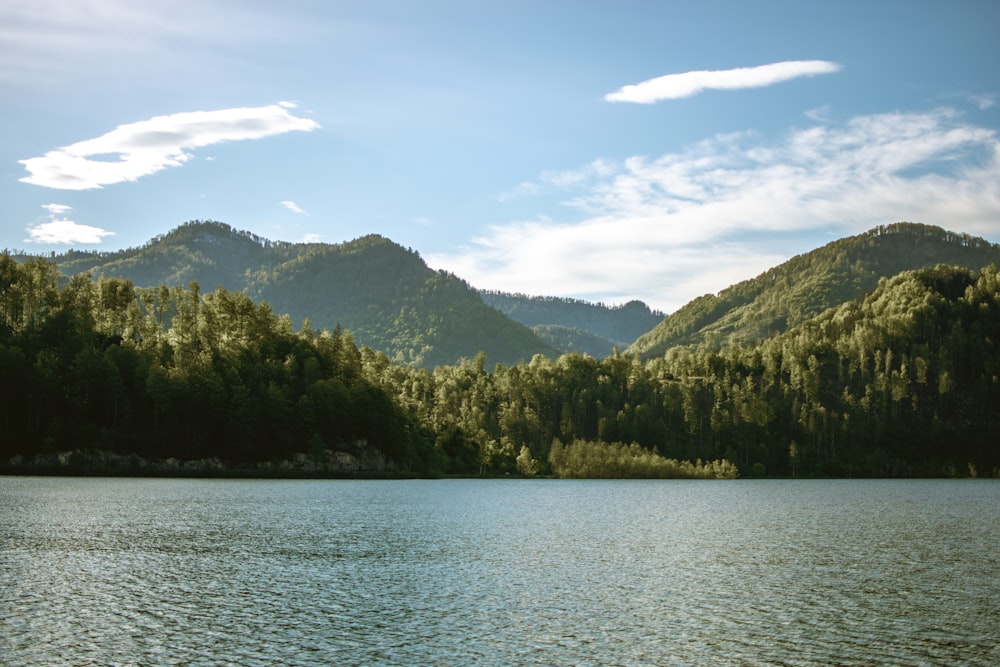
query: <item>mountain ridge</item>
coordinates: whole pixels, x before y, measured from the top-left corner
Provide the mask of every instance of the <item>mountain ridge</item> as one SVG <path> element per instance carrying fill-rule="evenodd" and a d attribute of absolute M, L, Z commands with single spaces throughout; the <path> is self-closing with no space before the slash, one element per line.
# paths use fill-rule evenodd
<path fill-rule="evenodd" d="M 287 313 L 294 322 L 331 330 L 339 325 L 351 331 L 360 344 L 385 352 L 392 362 L 428 367 L 454 363 L 484 351 L 491 363 L 515 363 L 534 356 L 578 352 L 602 359 L 619 350 L 649 360 L 676 346 L 744 344 L 768 338 L 874 289 L 881 278 L 942 263 L 976 269 L 1000 261 L 1000 246 L 977 237 L 925 224 L 904 222 L 879 226 L 861 234 L 835 240 L 718 292 L 695 298 L 668 316 L 638 301 L 612 307 L 574 299 L 478 290 L 451 273 L 431 270 L 417 252 L 374 233 L 340 244 L 276 242 L 216 221 L 191 221 L 152 239 L 139 248 L 105 252 L 70 251 L 51 257 L 65 275 L 81 273 L 127 278 L 141 288 L 197 282 L 207 289 L 220 286 L 268 303 L 277 313 Z"/>
<path fill-rule="evenodd" d="M 618 306 L 608 306 L 602 303 L 593 303 L 577 299 L 528 295 L 491 290 L 479 290 L 483 301 L 516 321 L 528 326 L 551 345 L 563 352 L 576 351 L 600 358 L 612 355 L 615 348 L 624 349 L 640 336 L 653 328 L 667 315 L 663 312 L 650 309 L 644 302 L 633 300 Z"/>
<path fill-rule="evenodd" d="M 936 226 L 906 222 L 878 226 L 861 234 L 842 238 L 797 256 L 754 277 L 735 284 L 719 292 L 695 298 L 670 315 L 627 348 L 627 352 L 646 359 L 655 357 L 678 345 L 707 344 L 715 346 L 750 343 L 785 331 L 831 308 L 860 297 L 876 287 L 880 278 L 888 278 L 901 272 L 946 264 L 975 269 L 1000 261 L 1000 245 L 967 234 L 952 232 Z"/>
<path fill-rule="evenodd" d="M 394 362 L 428 367 L 452 363 L 484 352 L 491 363 L 515 363 L 538 354 L 553 355 L 557 352 L 532 331 L 484 304 L 474 289 L 453 274 L 429 269 L 417 252 L 405 248 L 380 235 L 372 234 L 340 244 L 274 242 L 216 221 L 191 221 L 152 239 L 141 247 L 107 253 L 69 252 L 51 257 L 62 273 L 126 278 L 141 288 L 186 284 L 195 281 L 208 290 L 217 287 L 242 292 L 256 301 L 265 301 L 278 313 L 288 314 L 292 321 L 330 330 L 340 326 L 349 330 L 359 343 L 382 351 Z"/>

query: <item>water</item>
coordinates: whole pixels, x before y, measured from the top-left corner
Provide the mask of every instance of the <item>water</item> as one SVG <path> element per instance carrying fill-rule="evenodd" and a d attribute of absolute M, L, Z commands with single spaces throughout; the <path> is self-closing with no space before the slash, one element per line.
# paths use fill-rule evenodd
<path fill-rule="evenodd" d="M 544 480 L 296 481 L 0 478 L 0 665 L 1000 665 L 1000 483 L 993 481 L 554 481 Z"/>

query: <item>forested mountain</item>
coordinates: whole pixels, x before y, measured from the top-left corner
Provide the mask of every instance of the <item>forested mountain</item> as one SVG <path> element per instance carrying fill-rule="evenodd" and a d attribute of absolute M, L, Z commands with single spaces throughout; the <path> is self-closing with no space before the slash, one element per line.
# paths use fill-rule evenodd
<path fill-rule="evenodd" d="M 983 239 L 947 231 L 937 227 L 911 223 L 898 223 L 878 227 L 866 233 L 832 242 L 816 250 L 796 257 L 754 278 L 734 285 L 716 294 L 699 297 L 668 316 L 653 329 L 640 337 L 628 348 L 628 352 L 648 359 L 661 355 L 674 346 L 707 342 L 712 345 L 743 344 L 761 340 L 800 324 L 830 308 L 860 297 L 877 286 L 879 280 L 903 271 L 945 264 L 976 268 L 1000 262 L 1000 247 Z"/>
<path fill-rule="evenodd" d="M 1000 272 L 994 264 L 978 270 L 942 265 L 882 278 L 870 292 L 765 340 L 721 347 L 709 344 L 677 346 L 649 362 L 621 352 L 602 359 L 575 353 L 487 369 L 485 355 L 431 369 L 393 363 L 386 354 L 361 347 L 345 331 L 294 330 L 291 320 L 239 292 L 181 287 L 137 288 L 128 280 L 80 275 L 61 281 L 54 263 L 36 257 L 18 263 L 2 253 L 0 263 L 0 470 L 16 472 L 91 471 L 127 473 L 246 466 L 258 474 L 398 471 L 407 474 L 549 474 L 561 477 L 732 477 L 738 475 L 1000 475 Z"/>
<path fill-rule="evenodd" d="M 350 335 L 337 330 L 320 334 L 307 329 L 295 333 L 288 318 L 274 315 L 268 306 L 255 304 L 245 295 L 220 288 L 206 294 L 193 287 L 136 289 L 129 281 L 117 278 L 93 280 L 86 274 L 77 274 L 60 288 L 55 264 L 34 257 L 19 264 L 0 254 L 0 377 L 4 399 L 0 405 L 0 464 L 14 468 L 90 470 L 138 473 L 156 460 L 154 473 L 182 469 L 206 472 L 220 469 L 223 464 L 319 470 L 409 470 L 415 461 L 419 470 L 434 458 L 429 438 L 381 389 L 365 378 L 363 357 L 372 350 L 359 350 Z"/>
<path fill-rule="evenodd" d="M 481 294 L 483 301 L 518 322 L 532 328 L 542 339 L 561 352 L 577 351 L 599 358 L 610 356 L 615 348 L 624 349 L 642 335 L 650 330 L 666 317 L 664 313 L 651 310 L 644 302 L 634 300 L 620 306 L 608 306 L 575 299 L 527 295 L 483 290 Z"/>
<path fill-rule="evenodd" d="M 259 272 L 247 290 L 247 295 L 256 300 L 265 300 L 277 311 L 290 314 L 295 322 L 308 318 L 313 327 L 329 328 L 338 323 L 352 332 L 358 342 L 386 352 L 394 362 L 430 367 L 446 364 L 484 352 L 490 363 L 510 363 L 531 358 L 533 354 L 554 354 L 554 350 L 528 329 L 484 304 L 475 290 L 452 274 L 432 271 L 415 252 L 406 250 L 382 237 L 368 236 L 346 244 L 336 245 L 314 245 L 292 259 Z"/>
<path fill-rule="evenodd" d="M 210 290 L 220 286 L 232 291 L 248 289 L 260 271 L 269 265 L 286 261 L 304 250 L 294 244 L 275 243 L 247 232 L 238 231 L 223 223 L 194 221 L 184 224 L 165 234 L 153 238 L 141 247 L 109 252 L 71 250 L 52 258 L 62 273 L 68 276 L 90 271 L 95 278 L 101 276 L 126 278 L 138 287 L 185 286 L 196 280 L 203 289 Z"/>
<path fill-rule="evenodd" d="M 220 287 L 241 292 L 255 301 L 266 301 L 276 313 L 289 315 L 297 326 L 307 318 L 314 329 L 346 328 L 360 343 L 385 352 L 394 362 L 428 366 L 453 363 L 485 351 L 490 363 L 512 363 L 530 358 L 534 353 L 555 354 L 555 350 L 527 328 L 485 305 L 470 285 L 448 273 L 432 271 L 416 253 L 375 234 L 342 244 L 297 244 L 273 242 L 217 222 L 191 222 L 152 240 L 142 247 L 109 253 L 69 252 L 52 258 L 66 276 L 89 272 L 94 276 L 123 277 L 140 287 L 185 286 L 195 280 L 204 291 Z"/>
<path fill-rule="evenodd" d="M 437 445 L 457 471 L 484 460 L 490 469 L 537 467 L 560 476 L 597 476 L 625 468 L 630 476 L 655 475 L 664 463 L 635 464 L 637 459 L 656 455 L 669 460 L 729 461 L 744 474 L 867 476 L 1000 475 L 1000 276 L 995 265 L 978 271 L 942 265 L 882 279 L 871 292 L 766 340 L 742 346 L 681 346 L 650 362 L 619 354 L 602 360 L 571 354 L 487 372 L 476 362 L 438 369 L 433 373 L 381 363 L 367 368 L 369 376 L 437 435 Z"/>

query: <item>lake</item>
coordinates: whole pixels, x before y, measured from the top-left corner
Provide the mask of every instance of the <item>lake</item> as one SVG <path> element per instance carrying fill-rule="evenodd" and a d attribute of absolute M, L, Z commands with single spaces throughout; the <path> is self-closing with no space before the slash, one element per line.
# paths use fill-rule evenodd
<path fill-rule="evenodd" d="M 993 480 L 891 480 L 588 481 L 528 480 L 289 481 L 0 477 L 0 665 L 1000 665 L 1000 482 Z"/>

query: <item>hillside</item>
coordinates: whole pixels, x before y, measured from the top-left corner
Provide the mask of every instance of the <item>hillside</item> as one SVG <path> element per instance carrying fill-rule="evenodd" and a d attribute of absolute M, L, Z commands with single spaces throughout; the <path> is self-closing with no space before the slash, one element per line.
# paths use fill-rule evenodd
<path fill-rule="evenodd" d="M 533 329 L 542 339 L 561 352 L 577 351 L 599 358 L 611 355 L 615 347 L 624 349 L 640 336 L 655 327 L 666 315 L 661 312 L 652 310 L 642 301 L 632 301 L 620 306 L 608 306 L 574 299 L 516 294 L 493 291 L 480 291 L 483 301 L 518 322 Z"/>
<path fill-rule="evenodd" d="M 338 325 L 350 331 L 359 345 L 366 345 L 383 352 L 394 362 L 430 367 L 452 363 L 484 351 L 490 363 L 510 363 L 555 351 L 530 330 L 484 304 L 475 290 L 455 276 L 430 269 L 417 254 L 375 234 L 342 244 L 297 244 L 273 242 L 217 222 L 191 222 L 152 240 L 142 247 L 110 253 L 69 252 L 53 258 L 61 272 L 69 276 L 89 271 L 94 277 L 125 277 L 139 287 L 184 286 L 196 280 L 204 291 L 219 287 L 242 292 L 255 301 L 266 301 L 277 314 L 288 314 L 296 327 L 307 319 L 314 329 L 335 329 Z"/>
<path fill-rule="evenodd" d="M 838 240 L 788 261 L 752 279 L 736 284 L 714 295 L 705 295 L 690 302 L 666 318 L 653 329 L 639 337 L 627 350 L 645 359 L 660 356 L 670 348 L 679 345 L 709 343 L 713 345 L 744 344 L 764 339 L 798 325 L 830 308 L 860 297 L 877 286 L 880 278 L 892 276 L 901 272 L 944 264 L 976 268 L 1000 262 L 1000 246 L 979 238 L 947 231 L 938 227 L 909 223 L 899 223 L 876 228 L 863 234 Z"/>
<path fill-rule="evenodd" d="M 979 270 L 942 265 L 881 278 L 874 289 L 766 340 L 731 346 L 678 346 L 650 362 L 622 353 L 601 359 L 575 353 L 486 369 L 483 356 L 432 369 L 394 364 L 340 332 L 293 331 L 288 319 L 239 292 L 182 287 L 137 290 L 128 280 L 81 275 L 67 281 L 49 259 L 29 258 L 20 264 L 0 253 L 0 374 L 8 399 L 0 403 L 0 471 L 181 474 L 189 470 L 217 474 L 227 462 L 258 474 L 339 474 L 359 470 L 413 474 L 552 474 L 565 477 L 789 475 L 794 476 L 1000 476 L 1000 275 L 995 264 Z"/>
<path fill-rule="evenodd" d="M 622 354 L 600 359 L 571 354 L 487 372 L 472 363 L 428 372 L 404 367 L 383 384 L 403 407 L 438 435 L 438 445 L 458 471 L 472 472 L 485 462 L 495 470 L 546 470 L 559 476 L 657 476 L 654 455 L 680 461 L 727 461 L 738 466 L 741 475 L 820 476 L 1000 476 L 1000 277 L 995 265 L 978 270 L 941 265 L 882 278 L 874 289 L 766 340 L 716 349 L 706 346 L 679 346 L 650 362 Z M 651 462 L 621 473 L 621 466 L 640 458 Z"/>

